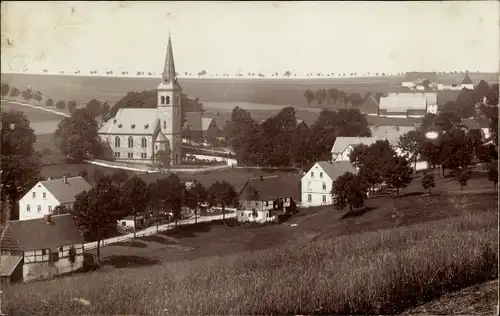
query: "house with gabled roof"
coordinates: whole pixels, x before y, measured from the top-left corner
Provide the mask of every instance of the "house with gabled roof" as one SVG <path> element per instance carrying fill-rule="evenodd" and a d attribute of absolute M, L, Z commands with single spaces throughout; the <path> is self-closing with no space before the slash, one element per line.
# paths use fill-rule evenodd
<path fill-rule="evenodd" d="M 378 116 L 395 117 L 410 117 L 419 118 L 423 117 L 428 113 L 436 114 L 438 110 L 437 99 L 437 93 L 426 92 L 406 93 L 396 93 L 389 93 L 387 97 L 381 97 L 379 105 L 379 109 Z"/>
<path fill-rule="evenodd" d="M 357 174 L 356 168 L 348 161 L 340 161 L 336 162 L 316 162 L 308 171 L 304 173 L 301 179 L 301 205 L 304 207 L 308 207 L 325 205 L 329 205 L 333 204 L 333 199 L 331 193 L 334 181 L 346 172 Z"/>
<path fill-rule="evenodd" d="M 332 161 L 349 161 L 349 156 L 352 151 L 356 145 L 365 144 L 363 145 L 369 146 L 374 143 L 381 138 L 375 137 L 337 137 L 331 150 L 332 157 Z"/>
<path fill-rule="evenodd" d="M 438 83 L 437 72 L 407 72 L 404 77 L 402 81 L 402 86 L 407 87 L 413 89 L 418 89 L 423 90 L 425 81 L 429 81 L 429 86 L 436 86 Z"/>
<path fill-rule="evenodd" d="M 369 95 L 364 101 L 359 108 L 360 112 L 366 115 L 372 116 L 376 116 L 378 115 L 379 103 L 373 95 Z"/>
<path fill-rule="evenodd" d="M 463 89 L 467 89 L 472 90 L 474 89 L 474 84 L 471 78 L 470 77 L 468 72 L 466 72 L 462 81 L 458 81 L 455 77 L 453 77 L 446 79 L 440 80 L 440 81 L 438 85 L 438 90 L 442 91 L 444 90 L 459 91 Z"/>
<path fill-rule="evenodd" d="M 9 221 L 1 237 L 0 243 L 2 256 L 1 264 L 2 283 L 18 282 L 26 282 L 47 279 L 75 271 L 83 267 L 84 249 L 84 240 L 70 214 L 48 215 L 41 218 L 23 220 Z"/>
<path fill-rule="evenodd" d="M 19 220 L 25 220 L 37 218 L 42 218 L 43 216 L 52 214 L 57 206 L 64 206 L 69 209 L 71 209 L 75 201 L 78 194 L 91 189 L 90 185 L 82 176 L 74 177 L 66 177 L 56 179 L 49 179 L 44 181 L 40 181 L 27 192 L 19 201 Z"/>
<path fill-rule="evenodd" d="M 258 222 L 262 223 L 270 221 L 276 220 L 281 216 L 293 214 L 296 210 L 296 205 L 300 199 L 300 177 L 295 174 L 282 175 L 264 176 L 248 179 L 239 194 L 240 208 L 237 212 L 237 219 L 241 222 Z"/>

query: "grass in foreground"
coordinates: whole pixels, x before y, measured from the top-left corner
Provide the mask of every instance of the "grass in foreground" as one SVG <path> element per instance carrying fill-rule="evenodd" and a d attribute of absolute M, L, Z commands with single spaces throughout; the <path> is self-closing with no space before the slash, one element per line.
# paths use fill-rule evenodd
<path fill-rule="evenodd" d="M 497 228 L 498 212 L 488 211 L 433 222 L 398 228 L 347 236 L 293 246 L 227 256 L 172 263 L 144 268 L 96 273 L 63 278 L 51 281 L 13 286 L 4 290 L 4 307 L 8 314 L 24 315 L 127 314 L 156 315 L 164 313 L 175 314 L 363 314 L 386 314 L 395 313 L 437 297 L 442 293 L 498 277 Z M 91 301 L 89 306 L 73 301 L 73 297 Z"/>

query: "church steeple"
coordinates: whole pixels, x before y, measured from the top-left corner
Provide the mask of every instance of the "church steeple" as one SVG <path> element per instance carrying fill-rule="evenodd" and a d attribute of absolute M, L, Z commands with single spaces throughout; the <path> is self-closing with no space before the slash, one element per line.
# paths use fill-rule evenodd
<path fill-rule="evenodd" d="M 173 83 L 177 81 L 176 75 L 175 66 L 174 62 L 172 46 L 170 33 L 169 32 L 169 36 L 167 49 L 166 56 L 162 78 L 163 83 Z"/>

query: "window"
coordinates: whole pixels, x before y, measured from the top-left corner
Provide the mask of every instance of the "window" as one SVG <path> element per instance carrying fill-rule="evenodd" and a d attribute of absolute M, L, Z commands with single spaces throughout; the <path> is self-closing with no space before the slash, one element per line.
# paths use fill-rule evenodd
<path fill-rule="evenodd" d="M 311 172 L 311 178 L 314 178 L 314 172 Z"/>
<path fill-rule="evenodd" d="M 133 158 L 133 153 L 131 152 L 128 153 L 128 158 Z"/>
<path fill-rule="evenodd" d="M 120 152 L 115 152 L 114 154 L 116 158 L 120 158 Z"/>
<path fill-rule="evenodd" d="M 147 154 L 145 153 L 141 153 L 141 158 L 145 159 L 146 157 L 147 159 Z"/>
<path fill-rule="evenodd" d="M 32 195 L 33 198 L 36 198 L 36 192 L 33 192 Z"/>
<path fill-rule="evenodd" d="M 117 135 L 115 138 L 115 147 L 120 147 L 120 139 Z"/>
<path fill-rule="evenodd" d="M 326 183 L 323 183 L 322 186 L 323 186 L 323 190 L 326 190 Z"/>
<path fill-rule="evenodd" d="M 241 212 L 240 216 L 244 216 L 244 214 L 245 213 Z"/>
<path fill-rule="evenodd" d="M 46 199 L 46 192 L 43 192 L 43 199 Z"/>
<path fill-rule="evenodd" d="M 37 212 L 41 212 L 41 205 L 37 205 Z"/>
<path fill-rule="evenodd" d="M 30 212 L 30 206 L 31 205 L 27 204 L 26 211 L 29 212 Z"/>
<path fill-rule="evenodd" d="M 46 255 L 46 249 L 42 249 L 42 256 Z"/>
<path fill-rule="evenodd" d="M 130 136 L 129 135 L 128 142 L 128 148 L 133 148 L 133 138 Z"/>
<path fill-rule="evenodd" d="M 52 211 L 52 206 L 48 206 L 48 210 L 50 214 Z"/>
<path fill-rule="evenodd" d="M 122 221 L 122 226 L 126 226 L 126 222 L 124 221 Z"/>
<path fill-rule="evenodd" d="M 308 194 L 308 202 L 311 202 L 312 200 L 312 195 L 310 194 Z"/>
<path fill-rule="evenodd" d="M 311 182 L 308 182 L 307 189 L 310 190 L 311 190 Z"/>
<path fill-rule="evenodd" d="M 323 172 L 320 172 L 320 178 L 323 178 Z"/>
<path fill-rule="evenodd" d="M 52 254 L 52 258 L 53 262 L 55 262 L 59 260 L 59 253 L 57 252 L 53 252 Z"/>
<path fill-rule="evenodd" d="M 166 96 L 166 104 L 170 104 L 170 96 Z"/>
<path fill-rule="evenodd" d="M 165 104 L 165 96 L 161 96 L 161 104 Z"/>
<path fill-rule="evenodd" d="M 168 128 L 166 126 L 166 121 L 164 121 L 164 129 Z"/>
<path fill-rule="evenodd" d="M 326 195 L 323 195 L 322 198 L 323 203 L 327 202 L 326 201 Z"/>
<path fill-rule="evenodd" d="M 146 148 L 147 146 L 147 141 L 146 137 L 142 137 L 141 140 L 141 146 L 142 148 Z"/>

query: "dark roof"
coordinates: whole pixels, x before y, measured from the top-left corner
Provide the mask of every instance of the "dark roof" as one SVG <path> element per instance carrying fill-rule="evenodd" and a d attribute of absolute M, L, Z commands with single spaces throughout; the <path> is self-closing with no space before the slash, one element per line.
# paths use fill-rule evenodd
<path fill-rule="evenodd" d="M 422 81 L 426 79 L 427 79 L 431 82 L 437 82 L 437 73 L 435 72 L 407 72 L 404 77 L 404 81 L 407 82 L 415 82 Z"/>
<path fill-rule="evenodd" d="M 472 130 L 476 129 L 480 129 L 480 125 L 479 125 L 478 121 L 477 121 L 473 118 L 466 118 L 462 120 L 461 124 L 467 127 L 467 129 Z"/>
<path fill-rule="evenodd" d="M 411 126 L 420 125 L 422 119 L 418 118 L 393 118 L 389 117 L 375 116 L 365 115 L 366 118 L 369 125 L 375 125 L 373 126 L 380 125 L 401 126 Z M 403 113 L 406 114 L 406 112 Z"/>
<path fill-rule="evenodd" d="M 40 218 L 27 220 L 23 220 L 9 221 L 6 228 L 7 232 L 3 237 L 1 241 L 1 248 L 6 250 L 15 251 L 25 251 L 45 249 L 50 249 L 54 250 L 60 246 L 74 244 L 83 243 L 83 238 L 70 214 L 65 214 L 61 215 L 55 215 L 51 216 L 51 223 L 47 223 L 44 218 Z"/>
<path fill-rule="evenodd" d="M 214 115 L 213 118 L 217 127 L 221 130 L 223 130 L 227 120 L 231 119 L 227 117 L 219 114 L 220 115 Z"/>
<path fill-rule="evenodd" d="M 451 101 L 454 102 L 456 101 L 460 93 L 460 91 L 456 90 L 441 90 L 443 91 L 438 91 L 437 96 L 437 100 L 438 108 L 441 109 L 443 108 L 445 104 Z"/>
<path fill-rule="evenodd" d="M 350 172 L 356 174 L 357 172 L 356 168 L 348 161 L 344 161 L 332 162 L 325 161 L 323 162 L 318 162 L 319 165 L 325 172 L 328 175 L 332 181 L 336 181 L 337 178 L 342 175 L 346 172 Z"/>
<path fill-rule="evenodd" d="M 83 177 L 80 176 L 76 177 L 67 178 L 67 183 L 64 182 L 64 178 L 49 180 L 39 182 L 61 203 L 65 203 L 74 202 L 76 199 L 76 195 L 84 191 L 87 191 L 91 189 L 91 187 L 87 181 Z"/>
<path fill-rule="evenodd" d="M 366 114 L 377 114 L 378 112 L 379 103 L 377 101 L 374 96 L 370 95 L 365 100 L 361 105 L 360 108 L 360 112 Z"/>
<path fill-rule="evenodd" d="M 184 127 L 185 126 L 189 126 L 190 130 L 195 131 L 202 131 L 202 112 L 186 112 L 185 115 L 186 119 Z"/>
<path fill-rule="evenodd" d="M 462 84 L 473 84 L 473 83 L 468 73 L 468 71 L 465 75 L 464 80 L 463 78 Z"/>
<path fill-rule="evenodd" d="M 296 201 L 300 201 L 300 176 L 291 174 L 289 175 L 271 176 L 254 178 L 250 178 L 240 192 L 240 200 L 255 201 L 267 201 L 279 198 L 290 197 Z"/>

